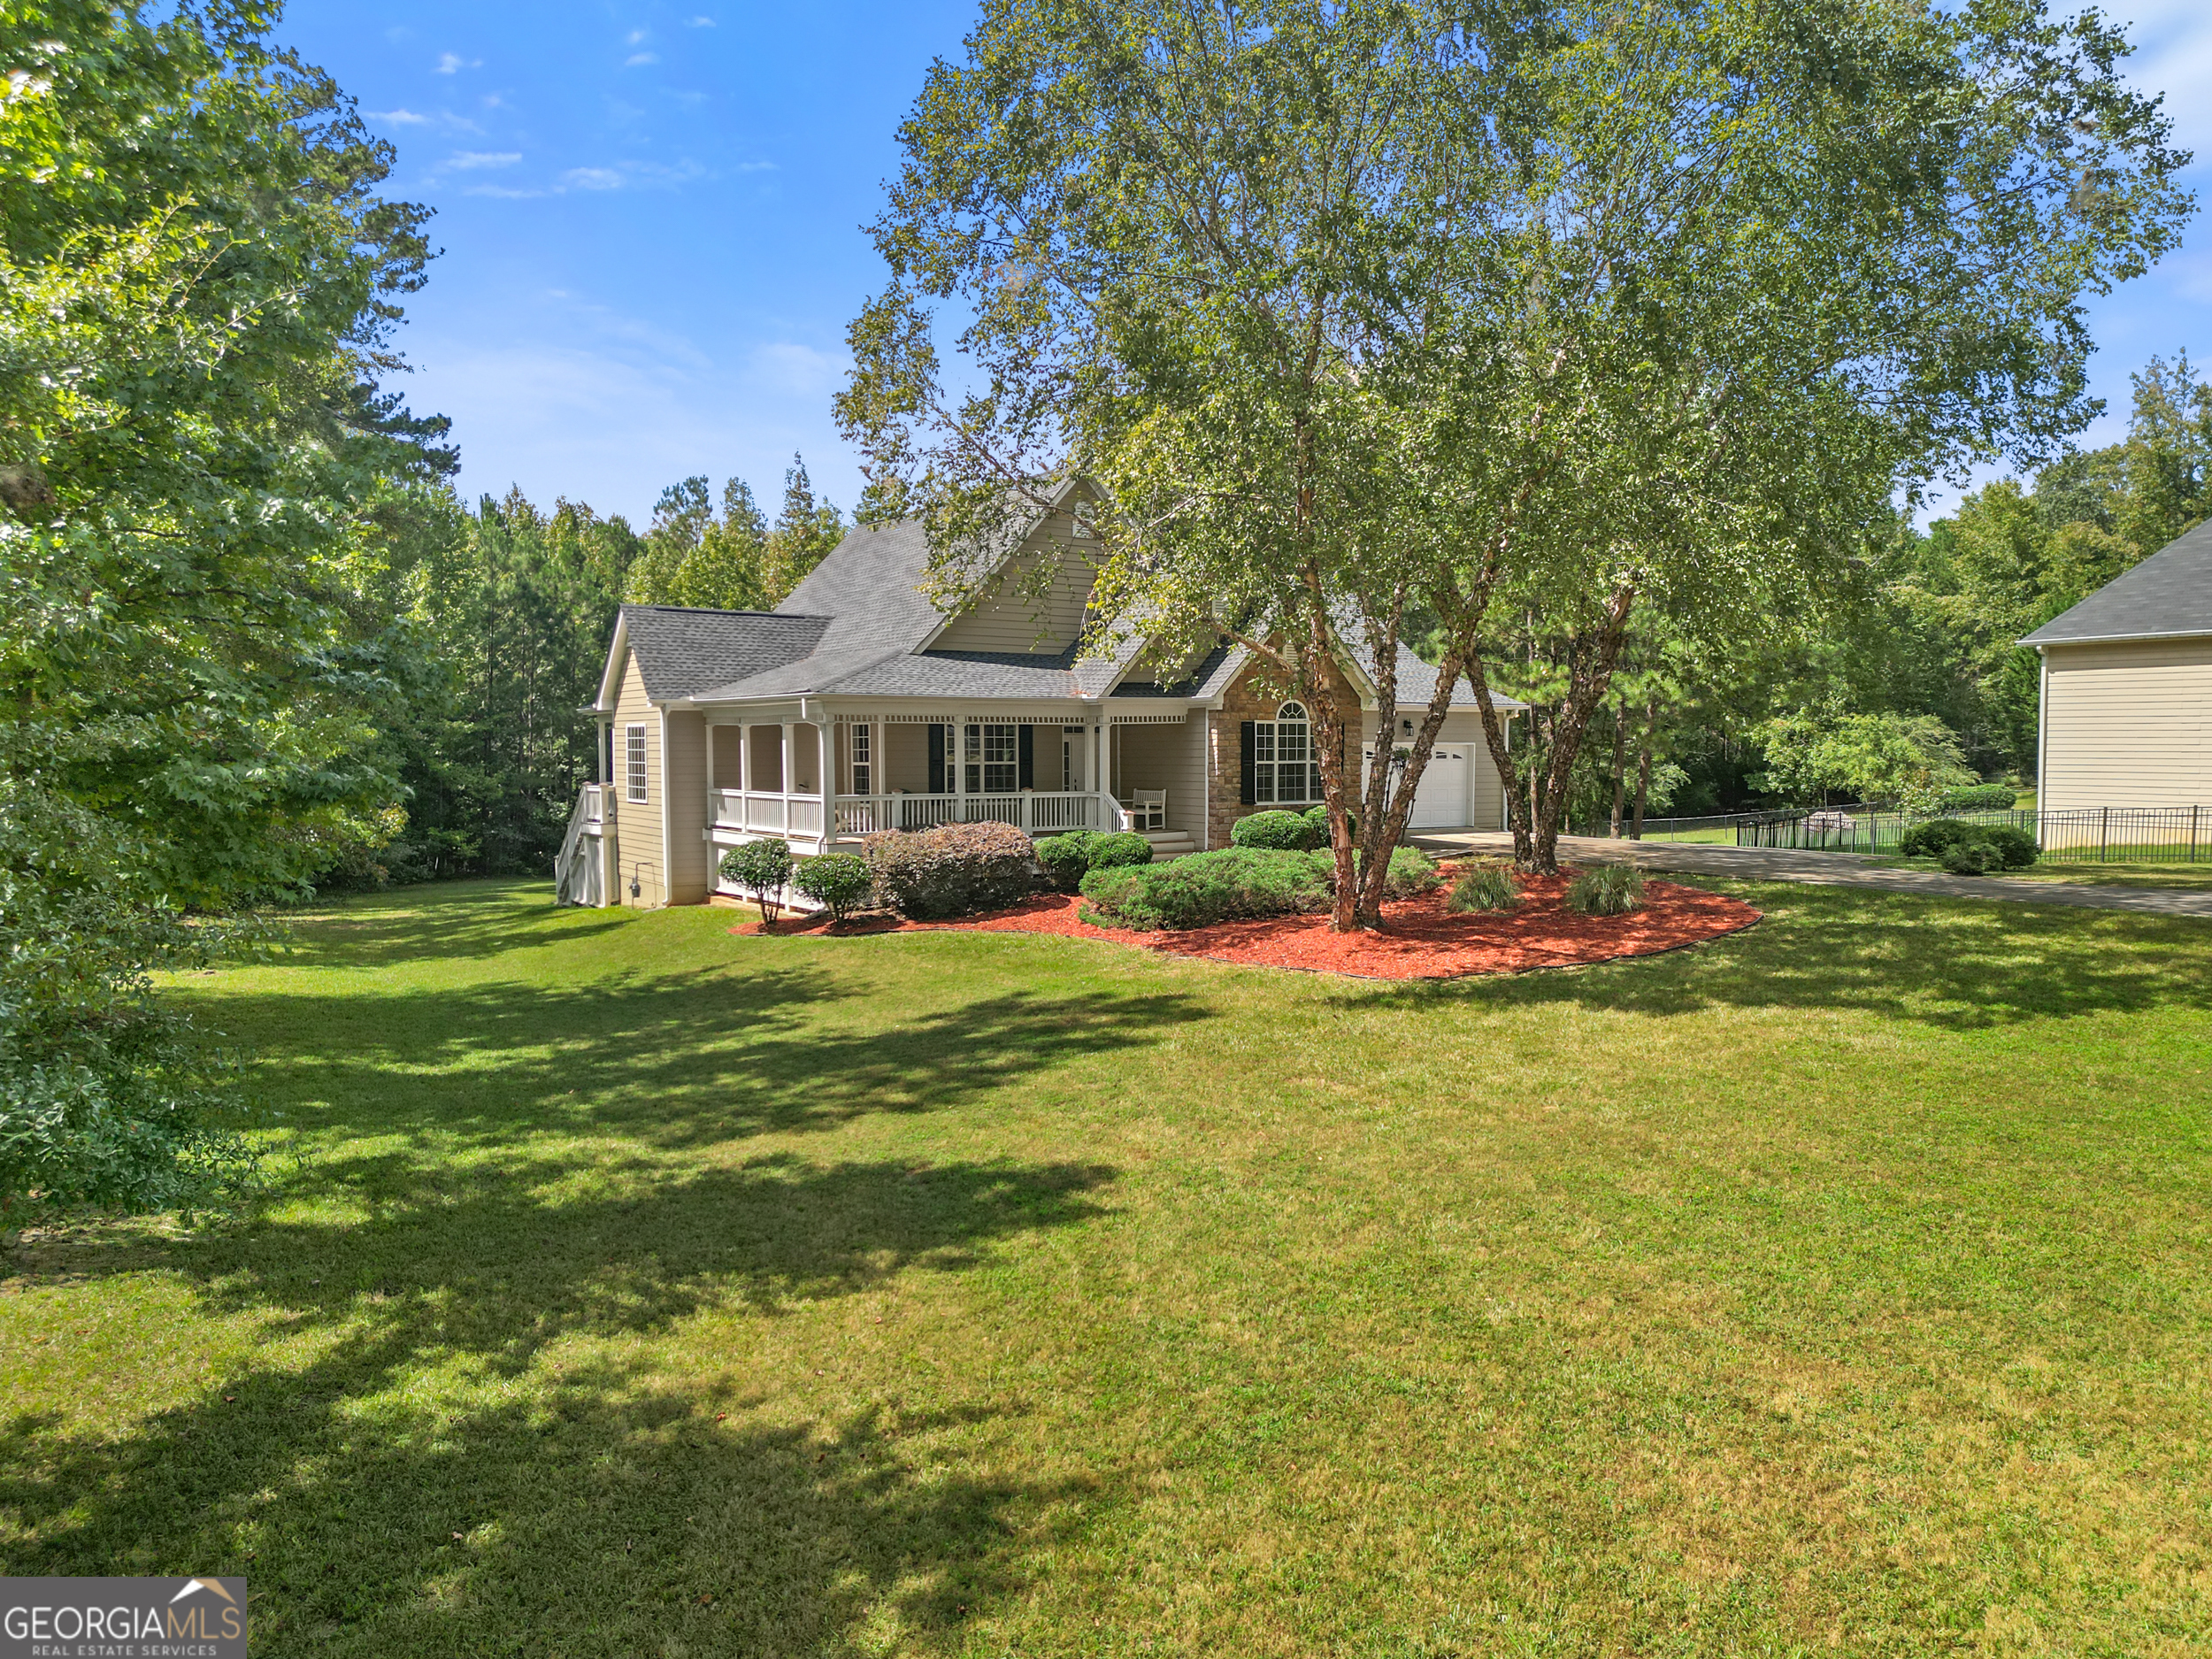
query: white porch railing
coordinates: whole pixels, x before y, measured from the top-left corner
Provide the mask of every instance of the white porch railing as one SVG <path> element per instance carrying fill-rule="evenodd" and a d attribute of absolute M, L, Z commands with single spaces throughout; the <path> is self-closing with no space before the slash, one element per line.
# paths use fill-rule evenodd
<path fill-rule="evenodd" d="M 838 797 L 835 804 L 837 836 L 846 838 L 893 830 L 921 830 L 955 822 L 999 821 L 1010 824 L 1035 836 L 1076 830 L 1110 827 L 1110 818 L 1118 818 L 1110 803 L 1090 792 L 1023 791 L 1015 793 L 968 795 L 917 794 Z"/>
<path fill-rule="evenodd" d="M 806 838 L 818 838 L 822 824 L 822 801 L 819 795 L 773 792 L 718 790 L 713 792 L 713 823 L 716 827 Z"/>
<path fill-rule="evenodd" d="M 917 831 L 955 822 L 999 821 L 1011 824 L 1035 837 L 1082 829 L 1125 828 L 1128 817 L 1113 800 L 1090 792 L 1023 791 L 992 795 L 914 794 L 834 797 L 834 839 L 849 839 L 888 830 Z M 717 789 L 712 795 L 714 827 L 818 841 L 822 835 L 825 805 L 820 795 Z"/>

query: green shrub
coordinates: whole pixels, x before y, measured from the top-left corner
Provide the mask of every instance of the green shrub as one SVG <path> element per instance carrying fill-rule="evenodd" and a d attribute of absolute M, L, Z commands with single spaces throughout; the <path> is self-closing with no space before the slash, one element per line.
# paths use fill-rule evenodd
<path fill-rule="evenodd" d="M 2029 832 L 2010 825 L 1982 825 L 1954 818 L 1939 818 L 1911 826 L 1899 843 L 1904 856 L 1934 857 L 1952 870 L 1951 855 L 1966 847 L 1985 847 L 1993 850 L 1976 870 L 1954 869 L 1953 873 L 1980 873 L 1990 868 L 2024 869 L 2034 864 L 2039 853 L 2034 837 Z"/>
<path fill-rule="evenodd" d="M 853 854 L 828 853 L 799 863 L 790 880 L 795 890 L 827 909 L 833 921 L 841 921 L 855 911 L 866 906 L 873 892 L 874 881 L 864 859 Z"/>
<path fill-rule="evenodd" d="M 2003 866 L 2003 852 L 1993 841 L 1978 837 L 1959 840 L 1944 849 L 1940 856 L 1941 867 L 1954 875 L 1982 876 Z"/>
<path fill-rule="evenodd" d="M 1938 810 L 1949 812 L 2012 809 L 2017 792 L 2008 784 L 1997 783 L 1978 785 L 1946 791 L 1939 799 Z"/>
<path fill-rule="evenodd" d="M 1578 913 L 1592 916 L 1616 916 L 1630 913 L 1643 907 L 1645 882 L 1641 872 L 1629 865 L 1589 865 L 1578 871 L 1571 882 L 1566 898 L 1571 908 Z"/>
<path fill-rule="evenodd" d="M 1118 832 L 1096 835 L 1090 843 L 1088 867 L 1093 870 L 1147 865 L 1152 863 L 1155 855 L 1152 844 L 1144 835 L 1134 832 Z"/>
<path fill-rule="evenodd" d="M 1309 846 L 1316 849 L 1327 848 L 1331 843 L 1326 805 L 1316 805 L 1306 811 L 1302 816 L 1308 826 Z M 1356 837 L 1357 833 L 1356 815 L 1347 813 L 1348 833 Z"/>
<path fill-rule="evenodd" d="M 1039 864 L 1028 837 L 1010 824 L 987 822 L 949 825 L 919 832 L 885 832 L 868 836 L 863 842 L 864 856 L 879 897 L 910 918 L 932 919 L 1008 907 L 1035 892 Z"/>
<path fill-rule="evenodd" d="M 2026 868 L 2035 864 L 2039 855 L 2035 837 L 2024 829 L 2010 825 L 1979 826 L 1983 838 L 1997 847 L 2001 854 L 2003 866 L 2008 869 Z"/>
<path fill-rule="evenodd" d="M 1385 882 L 1386 899 L 1403 899 L 1416 897 L 1432 892 L 1441 884 L 1443 878 L 1434 860 L 1420 849 L 1402 845 L 1393 849 Z"/>
<path fill-rule="evenodd" d="M 1973 838 L 1978 827 L 1960 819 L 1939 818 L 1912 825 L 1905 832 L 1900 842 L 1900 852 L 1904 856 L 1939 857 L 1952 846 L 1961 841 Z"/>
<path fill-rule="evenodd" d="M 1062 893 L 1076 892 L 1082 878 L 1091 867 L 1092 849 L 1101 838 L 1094 832 L 1077 831 L 1045 838 L 1037 842 L 1033 852 L 1053 886 Z"/>
<path fill-rule="evenodd" d="M 787 842 L 780 837 L 743 843 L 726 852 L 719 863 L 719 873 L 750 895 L 760 909 L 764 921 L 772 923 L 777 920 L 783 904 L 782 892 L 792 875 L 794 861 Z"/>
<path fill-rule="evenodd" d="M 1517 908 L 1523 896 L 1510 867 L 1501 861 L 1485 860 L 1462 870 L 1447 901 L 1447 909 L 1455 912 L 1485 911 L 1507 911 Z"/>
<path fill-rule="evenodd" d="M 1325 864 L 1310 854 L 1279 849 L 1234 848 L 1188 856 L 1155 866 L 1094 869 L 1080 884 L 1086 901 L 1085 918 L 1108 926 L 1141 931 L 1199 927 L 1227 920 L 1297 914 L 1325 909 L 1330 902 L 1330 885 Z"/>
<path fill-rule="evenodd" d="M 1271 809 L 1237 819 L 1231 827 L 1231 841 L 1234 848 L 1275 850 L 1306 850 L 1318 844 L 1314 836 L 1310 815 Z M 1323 823 L 1322 839 L 1326 840 L 1325 817 Z"/>

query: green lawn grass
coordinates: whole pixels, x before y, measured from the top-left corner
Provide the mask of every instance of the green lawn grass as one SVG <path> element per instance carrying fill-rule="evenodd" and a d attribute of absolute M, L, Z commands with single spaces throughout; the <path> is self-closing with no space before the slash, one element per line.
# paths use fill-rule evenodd
<path fill-rule="evenodd" d="M 2040 862 L 2026 869 L 1991 872 L 2009 880 L 2179 891 L 2212 890 L 2212 861 L 2139 864 Z M 1891 856 L 1865 861 L 1878 867 L 1920 870 L 1947 874 L 1939 860 L 1929 858 L 1903 858 Z"/>
<path fill-rule="evenodd" d="M 254 1076 L 284 1138 L 262 1210 L 226 1225 L 92 1226 L 28 1241 L 0 1270 L 0 1557 L 9 1573 L 244 1572 L 260 1655 L 1646 1655 L 2201 1653 L 2212 1622 L 2212 933 L 2198 922 L 1798 887 L 1736 887 L 1770 913 L 1746 934 L 1644 963 L 1410 988 L 1162 959 L 1099 943 L 1002 933 L 740 940 L 727 911 L 557 912 L 539 886 L 465 884 L 344 903 L 307 919 L 288 959 L 187 980 L 196 1010 L 262 1055 Z"/>

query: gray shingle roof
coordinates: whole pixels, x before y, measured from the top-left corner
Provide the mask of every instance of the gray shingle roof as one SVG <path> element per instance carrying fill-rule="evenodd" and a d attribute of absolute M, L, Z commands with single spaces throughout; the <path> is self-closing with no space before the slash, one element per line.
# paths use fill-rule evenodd
<path fill-rule="evenodd" d="M 2028 636 L 2022 642 L 2037 645 L 2119 639 L 2212 635 L 2212 521 L 2187 532 Z"/>
<path fill-rule="evenodd" d="M 805 657 L 819 642 L 831 620 L 825 616 L 708 610 L 666 606 L 624 605 L 620 613 L 649 697 L 657 702 L 689 696 L 736 673 L 755 674 Z"/>

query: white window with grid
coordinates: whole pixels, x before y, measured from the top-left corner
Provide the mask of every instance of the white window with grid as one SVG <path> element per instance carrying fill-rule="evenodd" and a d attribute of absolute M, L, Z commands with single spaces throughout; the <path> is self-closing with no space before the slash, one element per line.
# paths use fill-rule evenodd
<path fill-rule="evenodd" d="M 1311 739 L 1310 722 L 1303 706 L 1294 702 L 1281 705 L 1275 719 L 1254 724 L 1253 788 L 1255 803 L 1272 805 L 1307 804 L 1323 799 L 1321 777 Z"/>
<path fill-rule="evenodd" d="M 967 794 L 1009 794 L 1018 787 L 1018 728 L 1013 725 L 967 725 L 964 742 L 964 787 Z"/>
<path fill-rule="evenodd" d="M 643 725 L 630 725 L 626 727 L 626 799 L 633 803 L 645 803 L 648 799 L 648 727 Z"/>
<path fill-rule="evenodd" d="M 849 793 L 865 797 L 872 793 L 872 726 L 865 724 L 856 724 L 847 727 L 849 760 Z"/>

